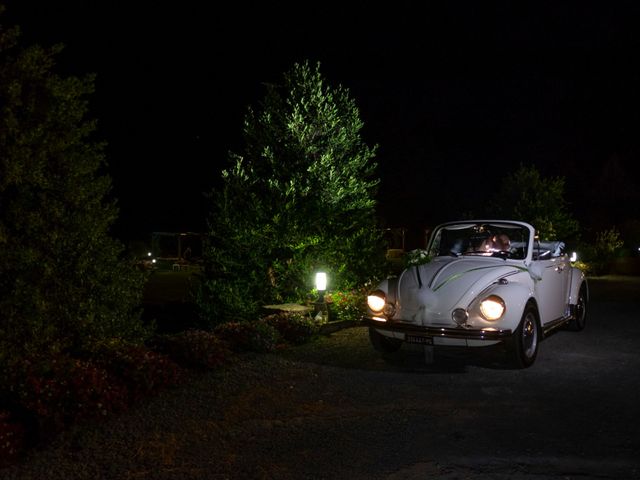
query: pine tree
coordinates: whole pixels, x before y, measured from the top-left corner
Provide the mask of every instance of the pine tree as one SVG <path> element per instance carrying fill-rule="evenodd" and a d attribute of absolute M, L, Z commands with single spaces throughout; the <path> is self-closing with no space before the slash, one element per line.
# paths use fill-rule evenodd
<path fill-rule="evenodd" d="M 375 149 L 366 145 L 361 137 L 362 121 L 354 101 L 345 88 L 329 86 L 321 74 L 319 64 L 313 67 L 303 62 L 285 73 L 282 85 L 269 85 L 264 99 L 257 109 L 250 108 L 244 122 L 245 149 L 242 155 L 230 155 L 230 166 L 223 171 L 223 187 L 213 195 L 214 203 L 209 225 L 211 241 L 207 257 L 207 280 L 201 293 L 201 304 L 209 317 L 223 318 L 231 314 L 252 315 L 262 302 L 300 300 L 304 292 L 310 290 L 313 271 L 322 268 L 329 273 L 334 289 L 358 285 L 379 274 L 384 264 L 380 232 L 376 224 L 374 198 L 378 181 L 375 177 Z"/>

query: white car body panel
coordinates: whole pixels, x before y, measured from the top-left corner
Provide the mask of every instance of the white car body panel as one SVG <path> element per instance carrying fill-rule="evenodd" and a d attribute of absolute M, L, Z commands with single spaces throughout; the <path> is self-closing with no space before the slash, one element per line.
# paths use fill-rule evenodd
<path fill-rule="evenodd" d="M 369 311 L 369 324 L 385 337 L 404 340 L 410 335 L 432 336 L 434 346 L 445 345 L 476 347 L 490 345 L 506 341 L 519 328 L 526 306 L 534 304 L 540 329 L 545 333 L 571 320 L 581 287 L 587 288 L 585 275 L 571 263 L 562 242 L 537 242 L 533 226 L 523 222 L 500 220 L 473 220 L 443 224 L 435 228 L 427 250 L 437 253 L 429 263 L 408 267 L 396 278 L 383 280 L 377 288 L 386 298 L 391 314 Z M 518 238 L 510 244 L 510 250 L 484 254 L 477 250 L 459 250 L 458 246 L 477 239 L 468 232 L 479 232 L 478 237 L 492 229 Z M 497 295 L 503 302 L 506 310 L 498 320 L 486 320 L 480 312 L 479 303 L 491 295 Z M 463 309 L 468 316 L 464 324 L 454 321 L 452 313 L 457 309 Z M 456 249 L 447 254 L 443 250 L 451 238 L 455 238 L 458 233 L 464 237 L 455 242 Z"/>

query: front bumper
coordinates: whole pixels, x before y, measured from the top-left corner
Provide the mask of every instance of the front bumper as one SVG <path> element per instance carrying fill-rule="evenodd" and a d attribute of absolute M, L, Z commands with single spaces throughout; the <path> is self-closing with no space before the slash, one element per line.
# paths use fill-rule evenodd
<path fill-rule="evenodd" d="M 473 329 L 461 327 L 439 327 L 421 326 L 406 322 L 390 320 L 384 321 L 375 320 L 369 317 L 365 317 L 365 323 L 369 326 L 381 330 L 437 338 L 490 341 L 503 341 L 511 337 L 513 333 L 511 329 L 494 329 L 490 330 L 484 329 Z"/>

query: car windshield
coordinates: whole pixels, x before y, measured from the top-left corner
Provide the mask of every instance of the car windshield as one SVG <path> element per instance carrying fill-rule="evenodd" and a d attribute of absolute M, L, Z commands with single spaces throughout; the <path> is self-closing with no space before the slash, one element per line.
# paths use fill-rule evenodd
<path fill-rule="evenodd" d="M 436 231 L 430 247 L 430 255 L 435 256 L 488 256 L 515 259 L 526 259 L 529 237 L 529 229 L 521 225 L 508 223 L 483 223 L 465 222 L 467 223 L 448 224 Z"/>

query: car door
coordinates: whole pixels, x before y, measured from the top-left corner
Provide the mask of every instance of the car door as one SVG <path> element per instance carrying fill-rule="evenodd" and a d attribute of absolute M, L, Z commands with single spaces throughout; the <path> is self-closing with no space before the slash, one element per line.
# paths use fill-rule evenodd
<path fill-rule="evenodd" d="M 536 282 L 536 295 L 538 302 L 541 324 L 544 325 L 564 317 L 566 312 L 570 269 L 569 261 L 566 254 L 546 260 L 538 260 L 542 269 L 542 279 Z"/>

